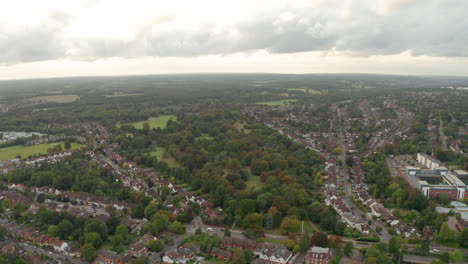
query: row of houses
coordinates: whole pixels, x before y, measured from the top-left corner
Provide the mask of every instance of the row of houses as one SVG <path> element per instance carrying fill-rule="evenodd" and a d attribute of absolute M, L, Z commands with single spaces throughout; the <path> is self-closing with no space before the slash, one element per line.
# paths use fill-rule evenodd
<path fill-rule="evenodd" d="M 9 222 L 11 223 L 2 224 L 14 239 L 22 239 L 25 241 L 36 243 L 42 246 L 47 246 L 52 248 L 57 252 L 67 255 L 71 257 L 78 257 L 80 253 L 78 248 L 70 245 L 69 243 L 59 239 L 55 237 L 49 237 L 25 225 L 19 225 L 13 222 Z"/>

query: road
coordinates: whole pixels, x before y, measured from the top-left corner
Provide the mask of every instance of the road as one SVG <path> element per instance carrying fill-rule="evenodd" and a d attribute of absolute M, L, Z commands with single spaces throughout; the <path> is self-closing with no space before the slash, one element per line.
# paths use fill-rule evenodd
<path fill-rule="evenodd" d="M 68 260 L 72 263 L 78 264 L 82 264 L 87 263 L 87 262 L 79 260 L 69 257 L 62 255 L 57 254 L 52 251 L 47 251 L 41 248 L 31 245 L 27 243 L 19 242 L 21 243 L 17 243 L 22 247 L 28 252 L 33 252 L 37 254 L 42 254 L 47 256 L 55 260 L 60 259 L 64 259 L 64 258 Z"/>
<path fill-rule="evenodd" d="M 443 149 L 441 150 L 447 150 L 447 139 L 445 135 L 444 136 L 443 127 L 443 122 L 440 116 L 439 118 L 439 134 L 442 144 L 441 148 Z"/>
<path fill-rule="evenodd" d="M 341 162 L 340 175 L 342 179 L 344 191 L 346 195 L 342 197 L 343 201 L 352 212 L 354 216 L 356 216 L 360 222 L 365 223 L 370 221 L 371 223 L 370 227 L 375 231 L 379 226 L 382 230 L 379 235 L 382 242 L 388 242 L 392 236 L 388 232 L 386 228 L 383 224 L 378 221 L 373 220 L 371 216 L 367 213 L 365 219 L 361 217 L 362 213 L 359 209 L 349 197 L 353 194 L 352 188 L 352 184 L 349 177 L 347 169 L 346 158 L 346 148 L 343 129 L 342 120 L 342 114 L 340 110 L 341 109 L 337 109 L 339 130 L 339 134 L 338 143 L 341 148 L 341 152 L 339 158 Z"/>

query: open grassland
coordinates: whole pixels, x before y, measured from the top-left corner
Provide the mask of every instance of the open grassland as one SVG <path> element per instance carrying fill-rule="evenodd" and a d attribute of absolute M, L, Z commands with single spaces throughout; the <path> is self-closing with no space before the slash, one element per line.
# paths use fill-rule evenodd
<path fill-rule="evenodd" d="M 260 180 L 260 177 L 258 176 L 250 175 L 247 181 L 246 182 L 246 190 L 250 190 L 251 191 L 255 190 L 259 190 L 262 188 L 263 184 Z"/>
<path fill-rule="evenodd" d="M 174 115 L 161 115 L 161 116 L 149 118 L 147 121 L 143 121 L 131 123 L 136 129 L 143 129 L 143 124 L 146 122 L 148 122 L 150 126 L 151 130 L 153 128 L 158 128 L 164 129 L 166 126 L 168 121 L 170 120 L 177 121 L 177 117 Z"/>
<path fill-rule="evenodd" d="M 279 101 L 260 102 L 255 103 L 261 105 L 274 106 L 279 106 L 286 105 L 293 102 L 296 102 L 296 100 L 281 100 Z"/>
<path fill-rule="evenodd" d="M 245 128 L 246 124 L 245 122 L 238 122 L 233 125 L 237 128 L 237 130 L 246 133 L 244 134 L 248 134 L 252 131 L 249 129 Z"/>
<path fill-rule="evenodd" d="M 165 149 L 161 147 L 156 147 L 155 151 L 151 152 L 150 153 L 151 156 L 156 156 L 159 161 L 163 161 L 167 163 L 169 167 L 175 168 L 173 167 L 179 167 L 179 166 L 176 160 L 168 154 L 167 154 Z"/>
<path fill-rule="evenodd" d="M 18 155 L 22 157 L 23 158 L 27 158 L 30 156 L 47 154 L 47 150 L 50 148 L 55 146 L 59 143 L 44 143 L 46 144 L 42 144 L 30 146 L 15 146 L 3 148 L 0 148 L 0 160 L 4 160 L 13 159 L 17 157 Z M 71 143 L 72 149 L 77 149 L 81 147 L 83 145 L 76 143 Z M 64 144 L 60 143 L 61 144 L 63 149 L 64 149 Z"/>
<path fill-rule="evenodd" d="M 48 102 L 67 103 L 73 102 L 79 99 L 81 97 L 77 95 L 52 95 L 50 96 L 41 96 L 30 98 L 29 101 L 34 102 L 39 102 L 43 101 Z"/>
<path fill-rule="evenodd" d="M 135 96 L 139 96 L 144 94 L 141 93 L 130 93 L 132 94 L 128 93 L 129 94 L 122 93 L 118 93 L 116 94 L 106 95 L 104 96 L 108 98 L 119 97 Z"/>
<path fill-rule="evenodd" d="M 322 94 L 321 92 L 316 90 L 304 88 L 288 88 L 288 91 L 300 91 L 306 94 L 312 95 L 317 94 Z"/>

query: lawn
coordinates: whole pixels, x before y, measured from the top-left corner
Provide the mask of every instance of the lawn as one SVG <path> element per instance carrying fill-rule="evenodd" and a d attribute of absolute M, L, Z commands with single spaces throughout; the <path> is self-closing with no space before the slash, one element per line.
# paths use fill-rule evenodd
<path fill-rule="evenodd" d="M 49 148 L 57 145 L 58 143 L 44 143 L 46 144 L 42 144 L 30 146 L 15 146 L 3 148 L 0 148 L 0 160 L 6 160 L 16 158 L 19 154 L 22 158 L 26 158 L 30 156 L 41 154 L 47 154 L 48 147 Z M 83 145 L 76 143 L 71 143 L 72 147 L 72 149 L 76 149 L 81 147 Z M 62 148 L 64 147 L 62 142 L 61 144 L 62 144 Z"/>
<path fill-rule="evenodd" d="M 169 166 L 170 167 L 174 168 L 175 167 L 179 167 L 179 166 L 176 160 L 168 154 L 166 156 L 166 150 L 162 147 L 156 147 L 155 151 L 151 152 L 150 153 L 151 156 L 153 156 L 157 157 L 159 161 L 165 161 Z"/>
<path fill-rule="evenodd" d="M 292 102 L 296 102 L 296 100 L 280 100 L 278 101 L 261 102 L 260 102 L 255 103 L 261 105 L 274 106 L 280 106 L 292 103 Z"/>
<path fill-rule="evenodd" d="M 143 129 L 143 124 L 146 122 L 148 122 L 150 126 L 151 130 L 153 128 L 158 128 L 164 129 L 166 126 L 168 121 L 170 120 L 177 121 L 177 117 L 174 115 L 163 115 L 156 117 L 152 117 L 147 120 L 148 121 L 143 121 L 131 123 L 136 129 Z"/>
<path fill-rule="evenodd" d="M 67 103 L 73 102 L 79 99 L 81 97 L 77 95 L 52 95 L 50 96 L 42 96 L 30 98 L 29 101 L 34 102 L 44 101 L 48 102 Z"/>
<path fill-rule="evenodd" d="M 248 190 L 252 191 L 256 189 L 259 190 L 264 185 L 262 184 L 264 183 L 260 182 L 260 178 L 261 177 L 257 176 L 250 175 L 247 181 L 246 182 L 246 190 Z"/>

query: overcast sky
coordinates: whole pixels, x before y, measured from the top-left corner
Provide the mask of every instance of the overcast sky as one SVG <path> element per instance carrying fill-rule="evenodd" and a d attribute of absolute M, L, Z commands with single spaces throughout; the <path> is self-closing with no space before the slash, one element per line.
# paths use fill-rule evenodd
<path fill-rule="evenodd" d="M 296 0 L 281 1 L 269 0 L 195 0 L 146 0 L 56 0 L 4 0 L 0 10 L 0 79 L 95 75 L 117 75 L 200 72 L 265 72 L 288 73 L 371 73 L 436 75 L 468 75 L 468 0 Z"/>

